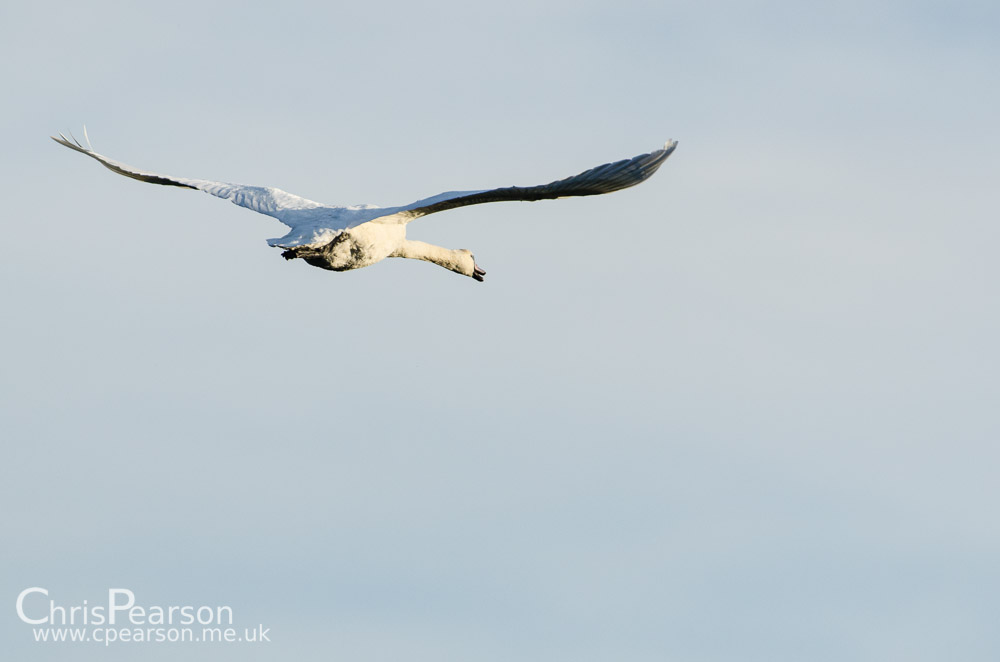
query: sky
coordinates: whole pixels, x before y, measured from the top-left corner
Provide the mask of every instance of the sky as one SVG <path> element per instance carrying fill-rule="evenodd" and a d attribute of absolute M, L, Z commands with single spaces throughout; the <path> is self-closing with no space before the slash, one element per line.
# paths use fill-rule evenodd
<path fill-rule="evenodd" d="M 243 3 L 7 3 L 0 11 L 3 231 L 0 399 L 0 592 L 3 647 L 19 660 L 229 659 L 503 661 L 996 660 L 1000 654 L 999 485 L 997 187 L 1000 140 L 1000 10 L 988 2 L 514 2 L 284 3 L 250 9 Z M 446 191 L 540 184 L 679 140 L 678 149 L 648 183 L 610 196 L 468 207 L 415 221 L 408 237 L 473 252 L 488 275 L 482 285 L 427 263 L 394 260 L 340 275 L 282 259 L 264 240 L 284 232 L 276 221 L 202 194 L 123 179 L 48 139 L 85 125 L 97 151 L 139 167 L 178 176 L 274 186 L 325 203 L 397 205 Z M 111 588 L 128 588 L 141 605 L 228 605 L 239 628 L 268 627 L 269 643 L 39 643 L 15 610 L 17 595 L 34 586 L 60 605 L 102 604 Z M 34 615 L 48 604 L 36 593 L 26 603 Z"/>

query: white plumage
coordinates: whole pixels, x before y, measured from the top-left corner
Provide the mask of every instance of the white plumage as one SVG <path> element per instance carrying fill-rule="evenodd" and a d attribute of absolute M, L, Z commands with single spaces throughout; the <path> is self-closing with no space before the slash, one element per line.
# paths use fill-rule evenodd
<path fill-rule="evenodd" d="M 338 206 L 315 202 L 278 189 L 168 176 L 148 172 L 117 162 L 94 151 L 84 129 L 87 147 L 60 134 L 56 142 L 93 158 L 116 173 L 145 182 L 200 190 L 277 219 L 291 229 L 285 236 L 268 240 L 269 245 L 286 249 L 282 254 L 287 259 L 301 258 L 315 266 L 336 271 L 342 271 L 368 266 L 388 257 L 402 257 L 429 261 L 482 282 L 485 272 L 479 268 L 469 250 L 453 250 L 406 239 L 406 225 L 412 220 L 428 214 L 467 205 L 504 201 L 529 201 L 601 194 L 631 187 L 650 177 L 676 148 L 676 141 L 668 141 L 663 148 L 629 159 L 602 165 L 571 177 L 539 186 L 448 192 L 398 207 L 379 207 L 370 205 Z"/>

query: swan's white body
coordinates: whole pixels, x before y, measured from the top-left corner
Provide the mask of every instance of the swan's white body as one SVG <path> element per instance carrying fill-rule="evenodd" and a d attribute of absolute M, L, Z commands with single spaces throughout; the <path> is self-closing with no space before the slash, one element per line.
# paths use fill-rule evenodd
<path fill-rule="evenodd" d="M 563 197 L 602 194 L 636 185 L 651 176 L 675 149 L 676 141 L 670 141 L 661 149 L 626 160 L 600 166 L 571 177 L 544 185 L 443 193 L 408 205 L 393 207 L 361 205 L 347 207 L 321 204 L 278 189 L 167 176 L 143 171 L 112 160 L 93 151 L 88 138 L 86 147 L 61 135 L 56 142 L 94 158 L 112 171 L 140 181 L 200 190 L 277 219 L 291 229 L 285 236 L 268 240 L 269 245 L 286 249 L 282 254 L 287 259 L 302 258 L 311 265 L 335 271 L 342 271 L 369 266 L 390 256 L 426 260 L 482 282 L 485 273 L 475 263 L 472 253 L 466 249 L 453 250 L 406 239 L 406 225 L 412 220 L 431 213 L 466 205 L 500 201 L 553 199 Z"/>

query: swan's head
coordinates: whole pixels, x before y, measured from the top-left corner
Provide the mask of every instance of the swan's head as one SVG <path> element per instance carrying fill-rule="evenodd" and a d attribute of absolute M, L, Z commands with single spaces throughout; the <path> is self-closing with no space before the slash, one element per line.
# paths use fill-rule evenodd
<path fill-rule="evenodd" d="M 480 268 L 475 262 L 475 258 L 471 251 L 461 248 L 458 252 L 460 255 L 457 271 L 478 281 L 483 283 L 486 272 Z"/>

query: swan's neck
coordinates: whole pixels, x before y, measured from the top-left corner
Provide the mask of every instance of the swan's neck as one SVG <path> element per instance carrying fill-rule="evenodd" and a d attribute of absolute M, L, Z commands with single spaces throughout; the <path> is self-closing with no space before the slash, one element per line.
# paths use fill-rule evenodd
<path fill-rule="evenodd" d="M 450 270 L 468 276 L 472 276 L 475 268 L 474 259 L 470 251 L 464 249 L 454 250 L 417 241 L 404 239 L 399 248 L 391 256 L 423 260 L 431 262 Z"/>

